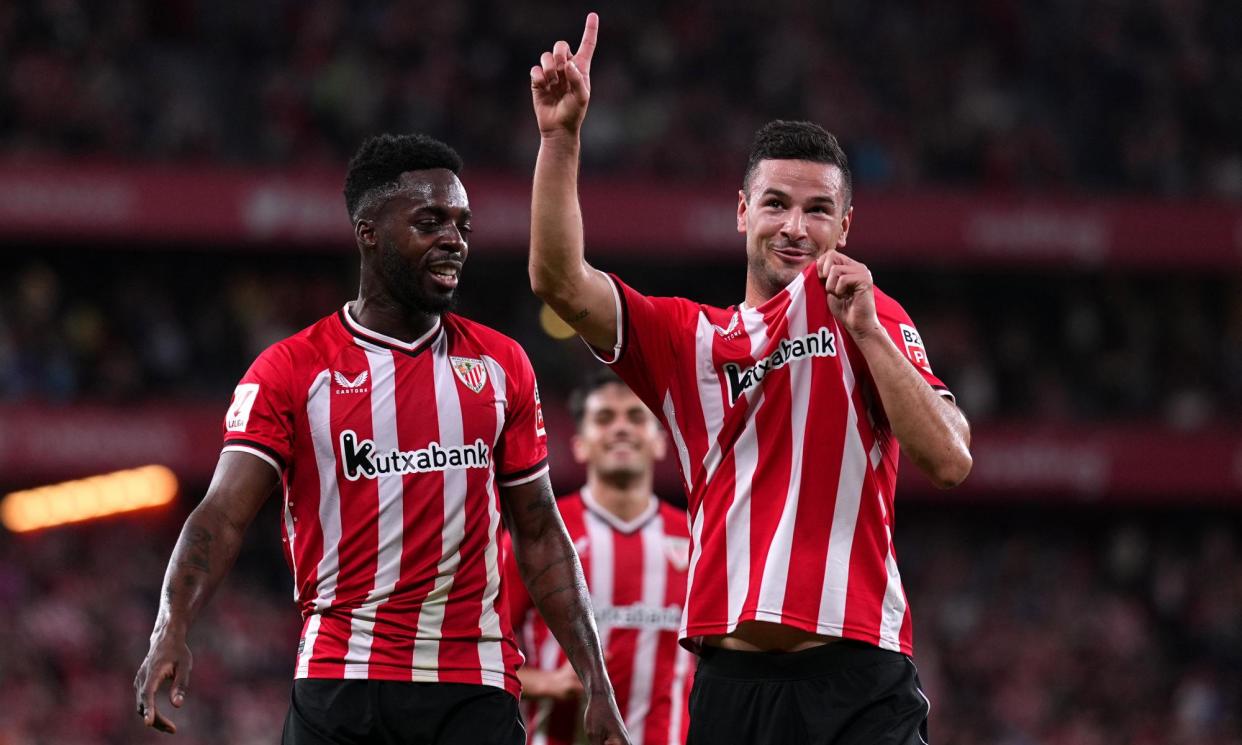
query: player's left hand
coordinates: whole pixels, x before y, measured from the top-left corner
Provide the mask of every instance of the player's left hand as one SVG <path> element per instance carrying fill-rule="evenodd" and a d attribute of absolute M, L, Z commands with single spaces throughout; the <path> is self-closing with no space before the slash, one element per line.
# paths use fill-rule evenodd
<path fill-rule="evenodd" d="M 824 280 L 830 312 L 841 323 L 856 341 L 876 332 L 884 333 L 879 322 L 875 307 L 872 276 L 867 266 L 833 249 L 828 251 L 817 259 L 818 275 Z"/>
<path fill-rule="evenodd" d="M 584 715 L 587 740 L 592 745 L 630 745 L 628 734 L 616 704 L 614 696 L 601 694 L 589 695 L 586 705 Z"/>

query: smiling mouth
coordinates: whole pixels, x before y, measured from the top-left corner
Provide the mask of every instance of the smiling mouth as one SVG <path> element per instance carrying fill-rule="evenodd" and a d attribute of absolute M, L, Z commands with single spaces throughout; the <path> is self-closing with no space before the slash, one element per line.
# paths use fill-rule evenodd
<path fill-rule="evenodd" d="M 459 277 L 460 267 L 450 264 L 438 264 L 430 267 L 428 271 L 436 283 L 451 289 L 458 285 Z"/>

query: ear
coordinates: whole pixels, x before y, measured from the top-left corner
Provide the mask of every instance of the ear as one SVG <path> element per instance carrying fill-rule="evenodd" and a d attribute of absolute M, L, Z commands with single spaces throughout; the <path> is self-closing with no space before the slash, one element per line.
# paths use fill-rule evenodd
<path fill-rule="evenodd" d="M 841 249 L 846 247 L 849 231 L 852 224 L 852 218 L 855 208 L 851 205 L 842 219 L 842 232 L 837 242 L 836 248 Z"/>
<path fill-rule="evenodd" d="M 738 196 L 737 221 L 737 231 L 742 234 L 747 233 L 747 201 L 745 192 L 739 189 Z"/>
<path fill-rule="evenodd" d="M 585 464 L 588 462 L 589 454 L 587 446 L 583 439 L 577 434 L 572 436 L 570 443 L 571 445 L 571 451 L 575 462 L 579 464 Z"/>
<path fill-rule="evenodd" d="M 357 245 L 361 249 L 372 249 L 376 247 L 378 241 L 374 221 L 366 218 L 360 218 L 354 222 L 354 233 Z"/>

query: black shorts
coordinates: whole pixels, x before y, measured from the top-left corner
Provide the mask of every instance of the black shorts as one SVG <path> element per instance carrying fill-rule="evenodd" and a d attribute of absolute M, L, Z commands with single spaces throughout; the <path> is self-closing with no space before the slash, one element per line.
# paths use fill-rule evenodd
<path fill-rule="evenodd" d="M 696 672 L 690 699 L 689 745 L 771 744 L 776 745 L 924 745 L 928 742 L 927 719 L 931 704 L 923 693 L 914 664 L 907 656 L 863 643 L 845 640 L 794 653 L 736 652 L 706 646 Z"/>
<path fill-rule="evenodd" d="M 506 691 L 491 686 L 466 684 L 360 680 L 298 679 L 293 684 L 291 703 L 285 722 L 282 738 L 283 745 L 454 745 L 466 743 L 482 745 L 524 745 L 526 738 L 516 699 Z"/>

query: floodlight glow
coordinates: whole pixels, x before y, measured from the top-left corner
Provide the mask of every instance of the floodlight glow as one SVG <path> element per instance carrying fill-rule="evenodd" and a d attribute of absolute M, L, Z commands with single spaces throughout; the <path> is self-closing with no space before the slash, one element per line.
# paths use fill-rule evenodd
<path fill-rule="evenodd" d="M 169 504 L 179 490 L 175 474 L 166 466 L 151 465 L 10 493 L 0 503 L 0 521 L 12 532 L 26 532 Z"/>

